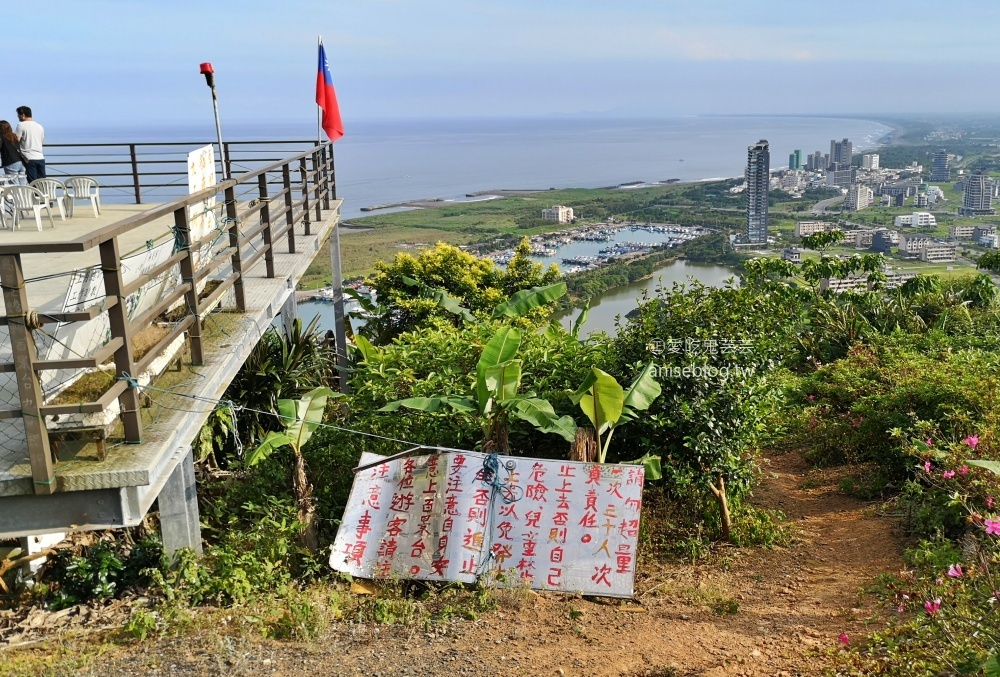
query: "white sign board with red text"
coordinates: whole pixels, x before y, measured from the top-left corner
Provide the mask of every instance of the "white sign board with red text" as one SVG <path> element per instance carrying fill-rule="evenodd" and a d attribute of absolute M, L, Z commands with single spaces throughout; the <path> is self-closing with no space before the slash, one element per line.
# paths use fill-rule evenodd
<path fill-rule="evenodd" d="M 449 452 L 395 459 L 358 473 L 330 556 L 331 568 L 360 578 L 395 578 L 471 582 L 482 579 L 499 585 L 617 597 L 632 597 L 643 484 L 643 467 L 500 456 L 499 480 L 504 489 L 498 490 L 483 480 L 486 455 L 473 452 Z M 360 465 L 368 465 L 385 457 L 365 453 Z"/>

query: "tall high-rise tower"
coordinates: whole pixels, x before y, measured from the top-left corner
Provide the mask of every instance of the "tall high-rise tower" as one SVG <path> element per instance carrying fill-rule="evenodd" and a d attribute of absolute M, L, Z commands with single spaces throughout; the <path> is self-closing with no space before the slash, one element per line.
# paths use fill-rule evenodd
<path fill-rule="evenodd" d="M 830 144 L 829 169 L 839 170 L 848 169 L 851 165 L 853 154 L 853 143 L 846 138 L 841 141 L 831 140 Z"/>
<path fill-rule="evenodd" d="M 949 153 L 942 149 L 934 154 L 930 181 L 942 181 L 946 182 L 951 180 L 950 161 Z"/>
<path fill-rule="evenodd" d="M 964 216 L 976 216 L 995 215 L 995 210 L 991 206 L 993 182 L 985 170 L 979 170 L 965 179 L 963 206 L 959 209 L 959 213 Z"/>
<path fill-rule="evenodd" d="M 754 145 L 748 147 L 748 160 L 746 172 L 746 236 L 749 243 L 766 244 L 768 235 L 768 207 L 769 171 L 769 148 L 767 140 L 760 140 Z"/>

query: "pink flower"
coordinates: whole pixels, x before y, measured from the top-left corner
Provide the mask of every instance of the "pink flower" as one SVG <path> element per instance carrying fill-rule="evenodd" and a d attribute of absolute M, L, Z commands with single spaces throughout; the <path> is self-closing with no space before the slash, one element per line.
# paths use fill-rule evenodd
<path fill-rule="evenodd" d="M 813 401 L 815 400 L 815 396 L 811 394 L 807 396 L 809 401 Z"/>
<path fill-rule="evenodd" d="M 979 442 L 979 438 L 978 435 L 971 435 L 963 440 L 963 443 L 969 446 L 974 449 L 976 448 Z"/>
<path fill-rule="evenodd" d="M 933 446 L 933 442 L 931 438 L 927 438 L 924 443 L 928 446 Z"/>
<path fill-rule="evenodd" d="M 902 598 L 904 601 L 908 601 L 910 599 L 909 595 L 903 593 Z"/>
<path fill-rule="evenodd" d="M 986 500 L 987 507 L 991 509 L 993 508 L 995 501 L 993 497 L 992 496 L 988 496 Z"/>
<path fill-rule="evenodd" d="M 905 609 L 904 605 L 901 604 L 897 606 L 897 612 L 900 613 L 904 613 Z"/>
<path fill-rule="evenodd" d="M 859 419 L 852 420 L 852 426 L 856 428 L 860 426 L 864 419 L 863 418 Z"/>
<path fill-rule="evenodd" d="M 987 534 L 992 535 L 1000 536 L 1000 521 L 990 519 L 986 519 L 984 522 L 984 527 Z"/>
<path fill-rule="evenodd" d="M 842 632 L 838 637 L 838 641 L 845 646 L 850 644 L 850 639 L 847 633 Z"/>
<path fill-rule="evenodd" d="M 930 461 L 925 461 L 924 468 L 925 472 L 926 472 L 930 473 L 931 471 L 932 466 Z"/>
<path fill-rule="evenodd" d="M 943 585 L 943 578 L 940 578 L 940 577 L 936 579 L 936 585 Z"/>
<path fill-rule="evenodd" d="M 959 475 L 964 477 L 968 474 L 970 470 L 968 466 L 966 465 L 962 465 L 959 469 L 958 474 L 959 472 Z"/>
<path fill-rule="evenodd" d="M 963 570 L 959 564 L 953 564 L 948 568 L 947 575 L 952 578 L 960 578 L 963 574 Z"/>
<path fill-rule="evenodd" d="M 956 473 L 953 470 L 949 470 L 942 473 L 942 477 L 945 479 L 950 479 L 954 477 Z"/>
<path fill-rule="evenodd" d="M 936 614 L 939 610 L 941 605 L 941 598 L 937 598 L 932 601 L 927 601 L 924 603 L 924 607 L 927 612 L 932 615 Z"/>

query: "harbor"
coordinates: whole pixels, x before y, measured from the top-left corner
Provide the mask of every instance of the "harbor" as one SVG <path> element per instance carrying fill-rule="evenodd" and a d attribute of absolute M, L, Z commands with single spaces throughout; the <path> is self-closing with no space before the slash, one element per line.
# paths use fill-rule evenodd
<path fill-rule="evenodd" d="M 629 222 L 612 224 L 594 224 L 530 237 L 531 255 L 535 260 L 544 265 L 556 264 L 567 275 L 643 256 L 659 249 L 672 248 L 683 242 L 710 232 L 704 228 L 671 224 Z M 500 265 L 507 265 L 515 254 L 513 248 L 485 255 Z"/>

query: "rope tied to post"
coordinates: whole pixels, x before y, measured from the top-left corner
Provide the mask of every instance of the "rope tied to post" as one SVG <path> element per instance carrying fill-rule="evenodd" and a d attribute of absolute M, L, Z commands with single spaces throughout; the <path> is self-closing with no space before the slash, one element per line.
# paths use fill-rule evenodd
<path fill-rule="evenodd" d="M 489 454 L 483 461 L 483 469 L 481 481 L 491 489 L 486 528 L 487 534 L 492 532 L 492 521 L 494 510 L 494 505 L 497 498 L 507 505 L 517 502 L 523 497 L 523 490 L 510 480 L 516 467 L 515 462 L 511 459 L 501 465 L 498 454 L 494 452 Z M 488 548 L 483 559 L 476 568 L 476 575 L 477 579 L 489 572 L 492 562 L 497 559 L 496 553 L 493 548 Z M 500 478 L 501 467 L 508 472 L 508 479 L 504 480 Z"/>
<path fill-rule="evenodd" d="M 7 315 L 8 322 L 20 323 L 27 329 L 30 331 L 34 331 L 40 329 L 43 325 L 39 312 L 36 310 L 28 310 L 22 315 Z"/>

